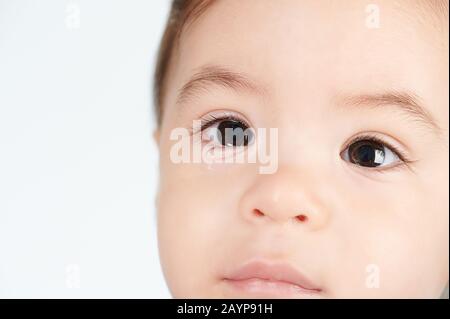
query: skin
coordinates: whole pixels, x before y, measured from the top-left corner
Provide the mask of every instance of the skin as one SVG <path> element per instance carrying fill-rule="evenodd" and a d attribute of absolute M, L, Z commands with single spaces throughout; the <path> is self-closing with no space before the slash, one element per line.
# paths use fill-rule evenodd
<path fill-rule="evenodd" d="M 449 279 L 448 125 L 448 32 L 430 9 L 412 5 L 410 1 L 376 1 L 380 8 L 380 28 L 373 29 L 366 27 L 366 3 L 362 1 L 322 1 L 266 0 L 248 1 L 228 0 L 215 3 L 183 33 L 178 51 L 171 65 L 162 122 L 155 135 L 160 151 L 160 183 L 157 197 L 159 250 L 163 272 L 172 295 L 176 298 L 211 298 L 246 297 L 230 290 L 222 280 L 225 272 L 255 256 L 272 261 L 282 261 L 291 264 L 322 288 L 321 298 L 438 298 Z M 170 149 L 176 143 L 168 138 L 174 128 L 192 126 L 192 121 L 217 109 L 239 114 L 253 127 L 278 128 L 278 170 L 273 174 L 260 174 L 256 164 L 174 164 L 170 158 Z M 414 163 L 373 171 L 344 161 L 339 154 L 347 140 L 363 132 L 372 132 L 398 146 Z M 175 104 L 178 91 L 197 69 L 206 64 L 225 65 L 252 78 L 267 90 L 265 96 L 212 87 L 180 105 Z M 423 106 L 441 128 L 440 136 L 392 107 L 368 108 L 343 108 L 338 106 L 338 96 L 393 90 L 412 92 L 421 98 Z M 367 285 L 373 267 L 379 270 L 379 286 L 374 288 Z M 300 212 L 309 218 L 305 221 L 296 219 Z"/>

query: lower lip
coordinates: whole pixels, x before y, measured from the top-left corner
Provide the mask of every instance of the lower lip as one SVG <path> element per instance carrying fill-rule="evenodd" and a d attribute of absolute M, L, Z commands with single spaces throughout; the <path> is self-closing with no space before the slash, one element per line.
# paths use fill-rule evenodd
<path fill-rule="evenodd" d="M 245 297 L 274 298 L 318 298 L 320 292 L 319 290 L 307 289 L 297 285 L 288 282 L 267 280 L 258 278 L 250 278 L 248 279 L 242 279 L 238 280 L 228 279 L 224 279 L 224 281 L 228 287 L 232 290 L 233 297 L 237 297 L 237 295 Z"/>

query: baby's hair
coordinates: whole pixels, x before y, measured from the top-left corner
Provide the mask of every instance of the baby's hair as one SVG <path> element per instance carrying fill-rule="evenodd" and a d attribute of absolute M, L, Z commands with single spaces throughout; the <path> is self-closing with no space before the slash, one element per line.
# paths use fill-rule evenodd
<path fill-rule="evenodd" d="M 157 56 L 156 66 L 154 75 L 153 96 L 158 127 L 161 123 L 162 115 L 163 98 L 166 92 L 167 79 L 172 58 L 180 39 L 182 33 L 188 26 L 202 15 L 211 4 L 219 0 L 173 0 L 168 19 L 162 38 Z M 443 22 L 444 26 L 448 25 L 449 0 L 417 0 L 405 3 L 416 5 L 420 12 L 425 14 L 425 16 L 432 14 L 435 19 L 432 20 L 438 25 L 438 32 L 442 30 L 441 27 Z M 419 19 L 416 15 L 413 19 Z"/>
<path fill-rule="evenodd" d="M 170 11 L 168 20 L 162 38 L 157 57 L 156 67 L 154 77 L 154 104 L 156 112 L 156 116 L 158 125 L 161 123 L 162 113 L 163 97 L 165 93 L 168 71 L 173 53 L 175 50 L 182 33 L 185 28 L 194 21 L 211 5 L 214 0 L 173 0 Z"/>

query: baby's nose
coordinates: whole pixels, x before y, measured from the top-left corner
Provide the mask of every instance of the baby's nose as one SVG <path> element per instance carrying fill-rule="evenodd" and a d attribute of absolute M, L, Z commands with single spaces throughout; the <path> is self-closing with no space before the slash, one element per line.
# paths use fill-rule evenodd
<path fill-rule="evenodd" d="M 269 175 L 258 175 L 255 181 L 244 194 L 241 199 L 240 206 L 240 211 L 243 217 L 248 221 L 256 223 L 268 222 L 285 223 L 289 222 L 301 225 L 311 230 L 318 230 L 325 227 L 329 219 L 329 214 L 326 207 L 320 197 L 306 180 L 302 180 L 300 176 L 297 176 L 286 170 L 279 169 L 277 173 Z"/>

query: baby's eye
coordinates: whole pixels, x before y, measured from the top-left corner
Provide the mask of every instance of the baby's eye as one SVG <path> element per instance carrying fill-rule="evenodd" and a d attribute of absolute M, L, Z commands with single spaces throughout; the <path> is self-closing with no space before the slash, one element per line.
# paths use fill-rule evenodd
<path fill-rule="evenodd" d="M 371 139 L 361 139 L 354 142 L 347 147 L 342 154 L 342 158 L 350 163 L 365 167 L 375 167 L 391 165 L 401 161 L 400 157 L 396 151 L 387 146 L 383 142 Z"/>
<path fill-rule="evenodd" d="M 241 147 L 246 146 L 252 143 L 254 138 L 254 134 L 252 129 L 246 124 L 242 121 L 237 119 L 229 118 L 231 119 L 217 119 L 212 123 L 207 123 L 207 128 L 203 128 L 202 139 L 212 143 L 219 146 L 226 147 Z"/>

